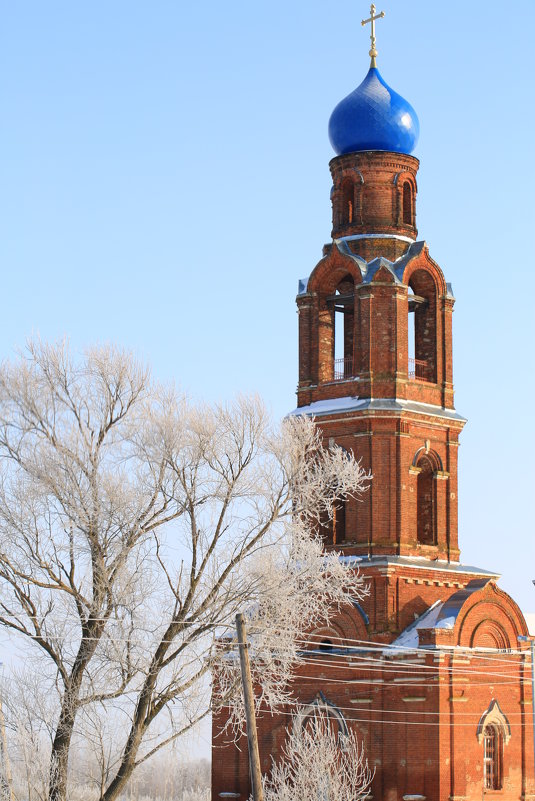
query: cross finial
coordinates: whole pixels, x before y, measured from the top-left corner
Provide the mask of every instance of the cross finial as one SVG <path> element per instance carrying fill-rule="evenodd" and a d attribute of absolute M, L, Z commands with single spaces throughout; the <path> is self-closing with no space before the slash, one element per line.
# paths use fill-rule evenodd
<path fill-rule="evenodd" d="M 373 3 L 371 6 L 371 14 L 370 18 L 362 21 L 362 26 L 371 23 L 371 48 L 369 52 L 371 59 L 371 67 L 376 68 L 376 58 L 377 56 L 375 30 L 375 20 L 385 17 L 385 12 L 382 10 L 379 14 L 375 14 L 376 7 Z"/>

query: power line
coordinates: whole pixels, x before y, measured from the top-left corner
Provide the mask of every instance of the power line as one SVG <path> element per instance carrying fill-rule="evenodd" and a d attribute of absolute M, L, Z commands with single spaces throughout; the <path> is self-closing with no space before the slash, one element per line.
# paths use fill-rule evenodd
<path fill-rule="evenodd" d="M 361 650 L 381 651 L 384 655 L 385 651 L 392 651 L 401 654 L 430 654 L 435 656 L 439 653 L 455 656 L 469 655 L 473 659 L 499 659 L 502 663 L 507 660 L 503 658 L 513 653 L 529 658 L 529 650 L 515 650 L 499 651 L 489 648 L 488 653 L 481 653 L 481 649 L 464 646 L 438 646 L 434 648 L 415 647 L 383 643 L 376 641 L 337 637 L 329 634 L 328 638 L 324 635 L 308 635 L 299 638 L 299 643 L 318 646 L 326 639 L 341 641 L 335 647 L 340 650 L 344 649 L 348 650 L 355 647 Z M 319 642 L 309 639 L 312 636 L 323 637 Z M 508 660 L 513 664 L 517 664 L 516 660 Z"/>
<path fill-rule="evenodd" d="M 388 726 L 425 726 L 457 728 L 462 727 L 468 727 L 474 730 L 474 723 L 455 722 L 413 721 L 406 721 L 377 719 L 371 720 L 367 718 L 344 716 L 345 720 L 351 722 L 357 722 L 369 724 L 376 724 Z M 280 715 L 288 717 L 295 717 L 295 713 L 284 711 L 278 711 L 272 715 L 276 717 Z M 513 722 L 509 724 L 513 728 L 523 728 L 523 722 Z M 451 716 L 450 710 L 443 713 L 449 717 Z M 475 717 L 478 718 L 478 713 L 475 713 Z"/>
<path fill-rule="evenodd" d="M 344 655 L 340 655 L 342 659 L 347 660 L 343 664 L 325 656 L 321 658 L 313 655 L 301 655 L 296 665 L 304 663 L 312 664 L 339 670 L 347 671 L 353 669 L 367 670 L 371 672 L 379 672 L 392 675 L 439 674 L 443 675 L 472 676 L 482 675 L 486 677 L 511 678 L 518 672 L 511 667 L 508 672 L 499 672 L 495 670 L 480 670 L 479 666 L 475 669 L 463 668 L 453 665 L 430 665 L 413 663 L 412 665 L 406 663 L 392 664 L 389 660 L 381 659 L 374 660 L 366 657 L 362 657 L 350 662 Z M 521 662 L 516 667 L 523 667 Z"/>
<path fill-rule="evenodd" d="M 392 688 L 397 687 L 422 687 L 439 686 L 437 681 L 438 677 L 429 677 L 418 682 L 395 682 L 391 680 L 385 680 L 369 678 L 370 679 L 358 679 L 354 680 L 343 678 L 334 678 L 322 675 L 321 677 L 313 677 L 297 674 L 292 677 L 292 682 L 303 680 L 311 680 L 348 685 L 366 684 L 371 685 L 380 682 L 384 685 Z M 520 679 L 502 682 L 490 680 L 486 676 L 486 680 L 475 683 L 477 687 L 492 686 L 514 686 L 519 687 L 526 686 L 531 687 L 531 679 Z M 486 674 L 480 673 L 479 675 L 483 676 Z"/>

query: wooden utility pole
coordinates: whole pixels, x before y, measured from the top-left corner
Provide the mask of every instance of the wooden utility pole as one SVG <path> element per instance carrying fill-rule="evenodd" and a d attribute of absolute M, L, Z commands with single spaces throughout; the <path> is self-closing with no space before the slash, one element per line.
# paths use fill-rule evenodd
<path fill-rule="evenodd" d="M 246 720 L 250 771 L 252 786 L 252 793 L 253 801 L 263 801 L 263 791 L 261 777 L 261 771 L 256 724 L 254 705 L 254 696 L 251 676 L 246 629 L 243 616 L 240 612 L 236 617 L 236 624 L 238 641 Z"/>

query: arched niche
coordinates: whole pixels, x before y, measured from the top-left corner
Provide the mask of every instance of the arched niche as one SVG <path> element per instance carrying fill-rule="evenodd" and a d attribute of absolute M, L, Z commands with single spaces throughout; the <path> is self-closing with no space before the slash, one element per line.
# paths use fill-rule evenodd
<path fill-rule="evenodd" d="M 489 648 L 503 651 L 511 649 L 511 644 L 506 631 L 497 621 L 490 619 L 485 619 L 479 623 L 474 630 L 471 639 L 470 648 Z"/>
<path fill-rule="evenodd" d="M 344 226 L 353 223 L 355 208 L 355 186 L 354 181 L 349 178 L 345 178 L 342 183 L 341 187 L 340 196 L 339 221 L 339 226 Z"/>
<path fill-rule="evenodd" d="M 427 447 L 418 449 L 415 455 L 411 469 L 412 474 L 416 474 L 416 526 L 417 540 L 421 545 L 437 545 L 437 495 L 435 478 L 438 473 L 442 473 L 442 462 L 438 454 Z"/>
<path fill-rule="evenodd" d="M 404 224 L 409 225 L 414 225 L 413 196 L 413 189 L 410 181 L 407 180 L 403 182 L 402 189 L 402 219 Z"/>
<path fill-rule="evenodd" d="M 416 225 L 416 206 L 417 184 L 414 176 L 409 172 L 399 172 L 394 177 L 394 184 L 396 216 L 397 224 L 403 226 L 415 229 Z"/>
<path fill-rule="evenodd" d="M 334 231 L 338 231 L 354 224 L 358 225 L 362 223 L 362 214 L 361 193 L 364 180 L 361 172 L 357 169 L 353 169 L 348 171 L 340 172 L 333 176 L 335 182 L 331 191 L 331 195 L 333 218 L 333 227 Z"/>

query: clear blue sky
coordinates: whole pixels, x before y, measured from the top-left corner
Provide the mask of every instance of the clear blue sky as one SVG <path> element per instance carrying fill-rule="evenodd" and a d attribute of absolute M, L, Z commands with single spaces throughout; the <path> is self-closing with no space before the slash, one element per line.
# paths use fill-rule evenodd
<path fill-rule="evenodd" d="M 369 34 L 360 25 L 370 3 L 353 0 L 268 0 L 193 3 L 167 0 L 1 1 L 0 29 L 0 259 L 2 271 L 1 357 L 8 357 L 33 331 L 50 340 L 67 334 L 76 347 L 103 339 L 122 343 L 151 362 L 158 377 L 175 380 L 193 395 L 217 400 L 242 391 L 259 391 L 279 417 L 293 407 L 297 372 L 297 322 L 294 303 L 298 279 L 312 270 L 330 233 L 328 116 L 336 103 L 359 83 L 368 69 Z M 469 419 L 460 450 L 460 537 L 463 561 L 503 571 L 502 584 L 527 611 L 535 609 L 533 496 L 534 320 L 533 304 L 534 48 L 535 2 L 519 0 L 513 6 L 494 0 L 463 1 L 385 0 L 386 18 L 377 24 L 379 66 L 385 79 L 415 106 L 421 122 L 418 227 L 458 297 L 454 319 L 456 406 Z"/>

